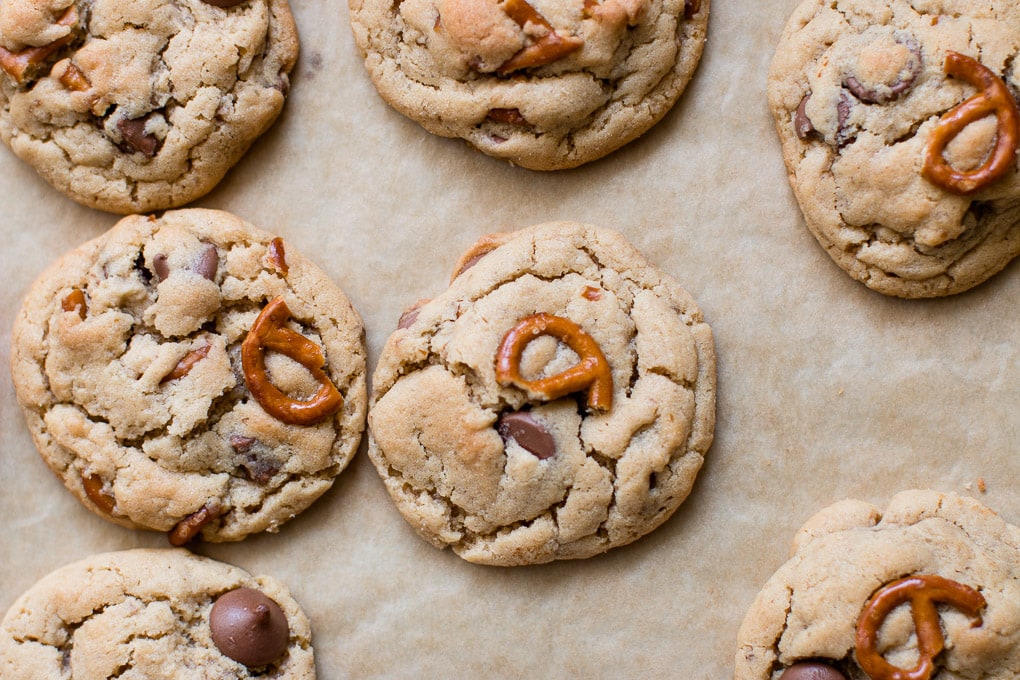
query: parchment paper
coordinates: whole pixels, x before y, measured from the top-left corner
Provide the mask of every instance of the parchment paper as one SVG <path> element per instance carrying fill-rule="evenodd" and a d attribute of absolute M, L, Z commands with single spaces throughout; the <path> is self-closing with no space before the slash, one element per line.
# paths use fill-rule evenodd
<path fill-rule="evenodd" d="M 477 153 L 460 141 L 435 138 L 388 108 L 373 90 L 351 37 L 346 6 L 338 0 L 297 0 L 293 5 L 303 45 L 289 102 L 280 121 L 199 206 L 225 209 L 280 235 L 323 267 L 346 292 L 367 323 L 370 367 L 404 307 L 442 291 L 458 255 L 483 234 L 554 219 L 588 222 L 618 229 L 695 297 L 714 330 L 719 361 L 716 439 L 689 499 L 666 524 L 634 544 L 588 560 L 512 569 L 477 567 L 422 542 L 397 514 L 363 449 L 328 494 L 278 533 L 231 544 L 194 546 L 196 551 L 285 581 L 312 620 L 319 678 L 651 677 L 718 680 L 731 677 L 737 627 L 764 580 L 786 559 L 792 533 L 813 513 L 836 500 L 853 496 L 881 504 L 900 489 L 926 487 L 972 494 L 1014 523 L 1020 523 L 1020 342 L 1017 337 L 1018 262 L 971 292 L 943 300 L 903 301 L 874 294 L 839 270 L 807 231 L 790 191 L 764 93 L 767 67 L 782 28 L 798 0 L 714 0 L 704 58 L 682 101 L 656 128 L 618 153 L 573 171 L 545 174 L 515 168 Z M 124 530 L 90 514 L 73 499 L 37 456 L 17 406 L 8 369 L 11 323 L 31 282 L 56 256 L 113 226 L 118 217 L 82 208 L 57 193 L 5 148 L 0 148 L 3 284 L 0 288 L 0 429 L 0 612 L 45 573 L 91 553 L 142 546 L 166 547 L 164 535 Z"/>

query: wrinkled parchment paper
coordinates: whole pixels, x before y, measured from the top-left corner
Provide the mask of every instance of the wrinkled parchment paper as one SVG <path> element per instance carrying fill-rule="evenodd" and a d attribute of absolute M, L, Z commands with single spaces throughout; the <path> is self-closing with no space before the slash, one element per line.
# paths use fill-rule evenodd
<path fill-rule="evenodd" d="M 764 94 L 767 68 L 784 23 L 798 1 L 714 0 L 704 58 L 683 99 L 656 128 L 618 153 L 576 170 L 547 175 L 516 168 L 474 152 L 460 141 L 435 138 L 388 108 L 375 93 L 351 38 L 347 8 L 337 0 L 298 0 L 293 6 L 303 45 L 289 101 L 281 119 L 214 191 L 195 205 L 228 210 L 280 236 L 317 262 L 343 288 L 366 321 L 371 366 L 404 307 L 442 291 L 458 255 L 482 234 L 555 219 L 584 221 L 618 229 L 694 296 L 714 330 L 719 361 L 717 426 L 714 444 L 688 501 L 658 530 L 634 544 L 588 560 L 512 569 L 477 567 L 423 543 L 396 512 L 363 449 L 329 493 L 279 532 L 232 544 L 194 546 L 196 551 L 285 581 L 312 620 L 319 678 L 652 677 L 718 680 L 731 677 L 737 627 L 762 583 L 786 558 L 792 533 L 816 510 L 848 496 L 883 504 L 898 489 L 928 487 L 974 495 L 1013 523 L 1020 523 L 1020 330 L 1020 262 L 970 292 L 943 300 L 903 301 L 874 294 L 839 270 L 807 232 L 789 188 Z M 0 361 L 0 612 L 45 573 L 91 553 L 142 546 L 166 547 L 164 535 L 121 529 L 85 511 L 38 457 L 17 407 L 8 369 L 11 323 L 32 280 L 58 255 L 112 227 L 118 217 L 80 207 L 57 193 L 9 152 L 0 147 L 0 259 Z"/>

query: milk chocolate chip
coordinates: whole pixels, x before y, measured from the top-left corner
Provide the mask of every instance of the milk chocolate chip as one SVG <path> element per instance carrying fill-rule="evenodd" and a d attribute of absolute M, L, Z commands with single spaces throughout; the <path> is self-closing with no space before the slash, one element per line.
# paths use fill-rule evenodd
<path fill-rule="evenodd" d="M 556 451 L 555 441 L 549 432 L 527 410 L 501 414 L 496 429 L 505 443 L 509 439 L 515 440 L 520 446 L 540 459 L 546 459 L 555 455 Z"/>
<path fill-rule="evenodd" d="M 908 36 L 889 38 L 883 40 L 876 40 L 876 44 L 858 54 L 856 69 L 860 72 L 845 76 L 844 83 L 849 91 L 862 102 L 874 104 L 884 104 L 895 100 L 912 88 L 922 69 L 922 55 L 916 40 Z"/>
<path fill-rule="evenodd" d="M 209 280 L 214 280 L 218 269 L 218 253 L 216 247 L 212 244 L 206 243 L 204 249 L 197 260 L 194 265 L 194 271 L 203 277 Z"/>
<path fill-rule="evenodd" d="M 786 669 L 778 680 L 847 680 L 843 673 L 832 666 L 821 662 L 808 661 L 806 662 L 798 662 Z"/>
<path fill-rule="evenodd" d="M 801 100 L 796 110 L 794 118 L 794 127 L 796 135 L 799 139 L 804 140 L 817 131 L 806 113 L 806 106 L 812 94 L 808 93 Z"/>
<path fill-rule="evenodd" d="M 225 655 L 249 667 L 264 666 L 280 658 L 287 650 L 289 639 L 289 626 L 286 616 L 278 604 L 260 591 L 250 588 L 239 588 L 223 594 L 215 602 L 210 613 L 211 636 L 218 649 Z"/>
<path fill-rule="evenodd" d="M 167 255 L 163 253 L 158 253 L 153 258 L 153 269 L 158 281 L 162 281 L 169 277 L 169 269 Z"/>

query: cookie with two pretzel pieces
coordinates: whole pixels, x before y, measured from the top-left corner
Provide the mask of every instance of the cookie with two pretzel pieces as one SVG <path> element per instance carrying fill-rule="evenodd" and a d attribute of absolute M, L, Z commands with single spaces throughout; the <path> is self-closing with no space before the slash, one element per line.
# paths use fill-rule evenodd
<path fill-rule="evenodd" d="M 616 231 L 570 222 L 555 222 L 483 237 L 458 262 L 449 288 L 433 300 L 420 302 L 406 312 L 385 345 L 375 371 L 369 415 L 369 455 L 401 514 L 424 539 L 473 563 L 510 566 L 589 557 L 636 540 L 664 522 L 688 496 L 714 436 L 716 356 L 711 331 L 695 301 L 673 278 L 658 270 Z"/>
<path fill-rule="evenodd" d="M 1020 677 L 1020 531 L 973 498 L 929 490 L 910 490 L 895 495 L 884 510 L 864 501 L 848 500 L 835 503 L 812 516 L 795 535 L 790 558 L 770 577 L 750 608 L 739 630 L 734 680 L 955 680 L 999 680 Z"/>
<path fill-rule="evenodd" d="M 203 680 L 214 678 L 281 680 L 312 680 L 316 677 L 310 622 L 284 584 L 268 575 L 256 576 L 234 566 L 179 549 L 136 549 L 93 555 L 61 567 L 40 579 L 14 602 L 0 623 L 0 676 L 7 680 L 92 680 L 102 678 L 145 678 L 149 680 Z"/>
<path fill-rule="evenodd" d="M 603 157 L 646 132 L 670 110 L 691 80 L 702 54 L 708 24 L 709 0 L 400 0 L 349 0 L 352 28 L 373 84 L 387 104 L 438 136 L 461 138 L 484 153 L 532 170 L 555 170 L 575 167 Z"/>
<path fill-rule="evenodd" d="M 4 0 L 0 5 L 0 139 L 59 191 L 85 206 L 122 214 L 147 212 L 183 206 L 209 192 L 281 113 L 290 85 L 289 75 L 298 56 L 298 33 L 287 0 Z"/>
<path fill-rule="evenodd" d="M 790 180 L 808 227 L 830 256 L 849 275 L 882 294 L 907 298 L 937 297 L 962 292 L 990 278 L 1020 253 L 1020 170 L 1017 163 L 1020 116 L 1016 99 L 1020 88 L 1020 4 L 1012 0 L 805 0 L 793 13 L 780 40 L 769 73 L 767 90 Z"/>
<path fill-rule="evenodd" d="M 44 460 L 65 485 L 91 511 L 122 526 L 168 532 L 171 544 L 183 545 L 199 537 L 212 542 L 240 540 L 253 533 L 276 530 L 323 494 L 354 456 L 363 433 L 366 407 L 366 354 L 362 321 L 348 299 L 326 274 L 282 239 L 221 210 L 182 209 L 155 216 L 124 217 L 110 230 L 58 259 L 33 284 L 16 318 L 12 336 L 12 380 L 29 429 Z"/>

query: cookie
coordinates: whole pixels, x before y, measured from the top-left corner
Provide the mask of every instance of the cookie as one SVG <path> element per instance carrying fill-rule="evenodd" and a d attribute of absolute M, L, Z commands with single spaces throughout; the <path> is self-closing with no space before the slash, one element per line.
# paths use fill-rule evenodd
<path fill-rule="evenodd" d="M 351 25 L 372 82 L 386 103 L 438 136 L 462 138 L 484 153 L 536 171 L 571 168 L 602 157 L 638 137 L 661 119 L 679 98 L 697 67 L 705 41 L 710 0 L 406 0 L 396 3 L 379 0 L 350 0 Z"/>
<path fill-rule="evenodd" d="M 1020 528 L 1009 524 L 974 499 L 931 491 L 906 491 L 895 496 L 884 511 L 866 502 L 851 500 L 839 502 L 814 515 L 795 535 L 791 557 L 768 581 L 749 610 L 739 632 L 734 678 L 740 680 L 889 680 L 895 678 L 997 680 L 1020 677 Z"/>
<path fill-rule="evenodd" d="M 903 0 L 806 0 L 794 12 L 778 44 L 768 78 L 768 98 L 777 127 L 790 180 L 807 225 L 834 261 L 854 278 L 880 293 L 909 299 L 957 294 L 987 280 L 1020 253 L 1020 175 L 1016 158 L 1020 124 L 1016 98 L 1020 83 L 1020 6 L 1013 0 L 945 0 L 920 2 Z"/>
<path fill-rule="evenodd" d="M 173 544 L 183 544 L 200 534 L 206 541 L 233 541 L 255 532 L 274 531 L 325 492 L 355 454 L 363 432 L 367 397 L 364 336 L 361 320 L 341 290 L 317 267 L 278 238 L 220 210 L 184 209 L 157 216 L 126 216 L 108 232 L 60 258 L 33 284 L 15 321 L 12 337 L 12 371 L 17 394 L 39 452 L 67 488 L 95 513 L 123 526 L 169 532 Z"/>
<path fill-rule="evenodd" d="M 39 680 L 111 678 L 189 679 L 224 678 L 267 678 L 310 679 L 316 677 L 309 620 L 283 584 L 268 576 L 253 576 L 239 568 L 178 549 L 137 549 L 92 556 L 58 569 L 31 586 L 9 609 L 0 626 L 0 677 L 11 680 Z"/>
<path fill-rule="evenodd" d="M 281 113 L 298 50 L 296 27 L 287 0 L 4 0 L 0 8 L 0 139 L 53 186 L 82 205 L 117 213 L 145 212 L 181 206 L 209 192 Z"/>
<path fill-rule="evenodd" d="M 691 296 L 614 231 L 564 221 L 485 237 L 458 262 L 450 287 L 434 300 L 420 302 L 404 314 L 383 349 L 374 376 L 369 415 L 369 455 L 400 512 L 424 539 L 473 563 L 507 566 L 588 557 L 631 542 L 662 524 L 688 496 L 714 435 L 715 357 L 711 331 Z"/>

